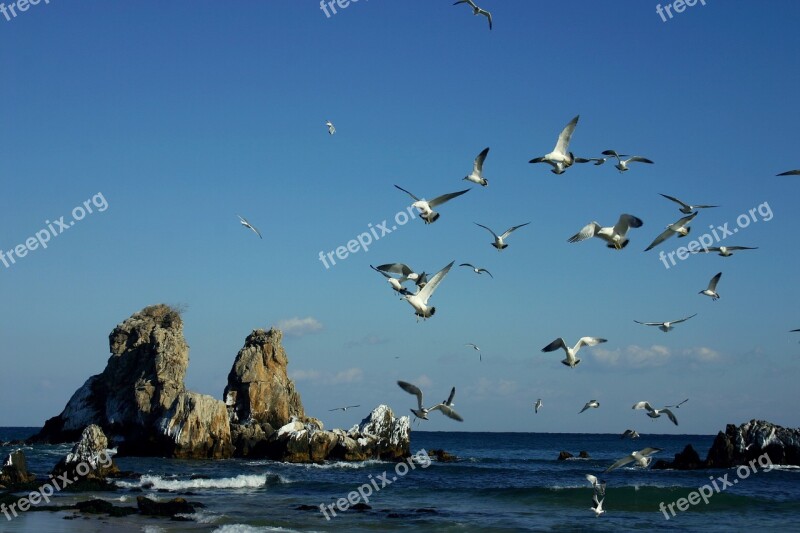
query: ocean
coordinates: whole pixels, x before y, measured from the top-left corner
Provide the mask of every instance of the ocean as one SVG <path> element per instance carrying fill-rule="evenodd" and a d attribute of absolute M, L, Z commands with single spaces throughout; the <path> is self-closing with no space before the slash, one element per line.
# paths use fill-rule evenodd
<path fill-rule="evenodd" d="M 53 502 L 60 505 L 96 497 L 121 505 L 136 506 L 137 495 L 166 500 L 180 496 L 205 505 L 186 521 L 134 516 L 115 518 L 92 516 L 70 519 L 75 512 L 27 512 L 9 521 L 0 513 L 0 531 L 42 533 L 112 531 L 171 532 L 212 531 L 223 533 L 273 531 L 649 531 L 657 529 L 703 532 L 761 530 L 800 531 L 800 469 L 789 467 L 768 468 L 767 461 L 742 469 L 682 471 L 621 468 L 604 475 L 600 472 L 620 458 L 644 447 L 663 448 L 654 458 L 670 460 L 689 443 L 704 457 L 715 437 L 708 435 L 667 435 L 645 434 L 633 441 L 609 434 L 423 432 L 411 430 L 412 451 L 443 449 L 459 458 L 454 462 L 395 463 L 376 461 L 303 465 L 244 459 L 200 461 L 124 457 L 115 459 L 121 469 L 142 475 L 116 481 L 117 492 L 79 493 L 61 492 L 54 495 Z M 29 469 L 45 481 L 48 473 L 71 445 L 23 446 Z M 591 509 L 593 490 L 584 477 L 591 472 L 607 482 L 604 504 L 605 513 L 597 518 Z M 336 509 L 337 499 L 343 506 L 351 492 L 360 499 L 359 486 L 372 508 L 361 511 Z M 680 512 L 675 502 L 706 485 L 708 497 Z M 25 438 L 39 428 L 1 428 L 0 440 Z M 563 449 L 577 456 L 584 449 L 591 458 L 556 460 Z M 13 448 L 1 447 L 3 458 Z M 674 517 L 667 505 L 673 504 Z"/>

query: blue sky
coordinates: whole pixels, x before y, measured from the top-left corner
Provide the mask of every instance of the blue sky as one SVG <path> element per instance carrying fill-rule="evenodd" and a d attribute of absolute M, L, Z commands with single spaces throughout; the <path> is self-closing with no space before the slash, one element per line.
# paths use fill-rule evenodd
<path fill-rule="evenodd" d="M 494 14 L 494 30 L 467 8 L 433 0 L 359 1 L 327 19 L 317 3 L 293 0 L 251 1 L 98 2 L 50 0 L 0 23 L 0 184 L 0 250 L 8 251 L 100 193 L 108 204 L 7 268 L 0 264 L 0 330 L 2 426 L 37 425 L 60 411 L 76 388 L 106 366 L 109 331 L 135 311 L 158 302 L 185 305 L 185 333 L 191 348 L 187 387 L 220 398 L 235 355 L 252 329 L 288 323 L 284 344 L 307 411 L 332 427 L 349 427 L 380 402 L 405 415 L 413 399 L 394 384 L 399 379 L 420 384 L 432 402 L 444 399 L 453 384 L 463 424 L 433 415 L 425 430 L 588 432 L 714 433 L 728 424 L 761 417 L 786 426 L 800 426 L 795 408 L 800 334 L 786 333 L 799 327 L 796 238 L 798 177 L 775 178 L 776 173 L 800 167 L 798 4 L 787 0 L 768 4 L 707 0 L 662 23 L 653 1 L 482 2 Z M 725 243 L 760 247 L 729 258 L 700 254 L 666 270 L 656 254 L 687 243 L 671 239 L 648 254 L 642 249 L 682 213 L 657 193 L 721 207 L 702 211 L 693 223 L 693 237 L 766 203 L 773 217 L 750 223 Z M 462 189 L 476 153 L 491 146 L 484 170 L 491 183 L 442 206 L 440 221 L 426 227 L 418 218 L 327 270 L 317 258 L 409 207 L 410 201 L 394 184 L 427 198 Z M 487 267 L 495 279 L 455 267 L 434 294 L 437 315 L 423 324 L 368 265 L 400 261 L 432 273 L 453 260 Z M 527 161 L 550 151 L 564 124 L 581 114 L 570 149 L 587 158 L 609 148 L 654 159 L 621 175 L 611 166 L 576 165 L 559 177 Z M 611 226 L 624 211 L 644 220 L 623 252 L 612 251 L 596 240 L 569 245 L 566 239 L 592 220 Z M 604 336 L 608 343 L 580 352 L 583 362 L 573 370 L 539 350 L 560 335 L 572 345 L 582 335 Z M 666 405 L 688 398 L 676 426 L 629 409 L 639 399 Z M 500 230 L 526 222 L 500 254 L 489 245 L 491 237 L 473 221 Z M 668 334 L 632 322 L 674 319 L 699 313 Z M 717 303 L 696 293 L 722 270 Z M 238 225 L 239 213 L 263 232 L 264 240 Z M 359 403 L 363 409 L 331 414 L 328 408 Z M 589 399 L 600 400 L 600 409 L 576 414 Z M 463 344 L 472 342 L 482 347 L 483 361 Z M 328 136 L 324 120 L 333 120 L 338 133 Z M 531 411 L 537 397 L 545 403 L 538 416 Z"/>

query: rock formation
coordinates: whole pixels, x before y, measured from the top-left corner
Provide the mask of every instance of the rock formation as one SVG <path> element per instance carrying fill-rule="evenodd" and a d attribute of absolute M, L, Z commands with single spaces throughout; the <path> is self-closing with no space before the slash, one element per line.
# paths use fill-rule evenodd
<path fill-rule="evenodd" d="M 25 457 L 22 451 L 16 450 L 9 454 L 3 464 L 0 474 L 0 488 L 7 489 L 14 489 L 25 486 L 35 481 L 35 476 L 28 471 Z"/>
<path fill-rule="evenodd" d="M 84 429 L 79 442 L 75 444 L 71 452 L 61 459 L 52 472 L 53 477 L 57 477 L 66 472 L 68 478 L 77 482 L 104 482 L 106 477 L 116 474 L 120 471 L 107 452 L 108 446 L 107 438 L 100 427 L 96 425 L 90 425 Z"/>

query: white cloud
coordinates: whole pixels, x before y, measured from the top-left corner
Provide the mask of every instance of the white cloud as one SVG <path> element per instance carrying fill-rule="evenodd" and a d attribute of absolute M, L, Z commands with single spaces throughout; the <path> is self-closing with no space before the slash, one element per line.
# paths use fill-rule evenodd
<path fill-rule="evenodd" d="M 294 317 L 295 318 L 285 319 L 278 322 L 277 327 L 279 329 L 286 335 L 292 337 L 301 337 L 305 335 L 317 332 L 323 329 L 322 324 L 316 319 L 312 317 L 308 317 L 304 318 Z"/>
<path fill-rule="evenodd" d="M 700 362 L 708 362 L 718 360 L 721 355 L 716 351 L 706 347 L 695 347 L 673 352 L 670 348 L 662 345 L 652 345 L 648 347 L 644 347 L 637 345 L 629 345 L 629 346 L 612 350 L 601 348 L 594 348 L 591 353 L 597 361 L 612 366 L 621 365 L 637 368 L 663 366 L 674 358 L 682 357 Z"/>
<path fill-rule="evenodd" d="M 363 371 L 359 368 L 351 368 L 339 372 L 329 380 L 329 383 L 333 385 L 352 383 L 358 382 L 362 381 L 363 377 Z"/>

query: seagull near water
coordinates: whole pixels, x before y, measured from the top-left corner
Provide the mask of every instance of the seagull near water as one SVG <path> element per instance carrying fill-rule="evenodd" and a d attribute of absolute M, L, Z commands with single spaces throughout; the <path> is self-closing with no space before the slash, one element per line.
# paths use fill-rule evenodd
<path fill-rule="evenodd" d="M 623 439 L 627 438 L 634 439 L 639 438 L 640 436 L 637 431 L 629 429 L 626 429 L 624 433 L 622 434 L 620 438 Z"/>
<path fill-rule="evenodd" d="M 439 196 L 430 201 L 423 200 L 417 197 L 408 191 L 395 184 L 396 188 L 404 192 L 413 198 L 415 201 L 411 206 L 418 209 L 421 217 L 424 220 L 425 224 L 430 224 L 434 222 L 440 217 L 439 213 L 433 210 L 433 208 L 444 203 L 469 191 L 469 189 L 446 194 Z"/>
<path fill-rule="evenodd" d="M 351 406 L 346 406 L 334 408 L 335 409 L 330 409 L 329 412 L 340 410 L 344 412 L 345 412 L 349 409 L 353 408 L 360 407 L 360 405 L 349 405 Z"/>
<path fill-rule="evenodd" d="M 327 127 L 328 131 L 329 134 L 332 135 L 336 132 L 336 130 L 333 124 L 330 120 L 326 120 L 325 126 Z"/>
<path fill-rule="evenodd" d="M 692 315 L 678 320 L 663 322 L 642 322 L 635 320 L 633 321 L 639 324 L 650 326 L 656 326 L 662 331 L 666 333 L 670 331 L 674 326 L 676 324 L 684 322 L 694 317 L 697 313 Z"/>
<path fill-rule="evenodd" d="M 752 250 L 759 249 L 756 247 L 734 246 L 722 246 L 718 247 L 710 247 L 702 250 L 692 251 L 692 253 L 710 253 L 714 252 L 723 257 L 728 257 L 732 255 L 734 251 L 745 250 Z"/>
<path fill-rule="evenodd" d="M 475 158 L 473 166 L 473 171 L 463 179 L 480 185 L 484 187 L 488 186 L 488 180 L 483 177 L 482 169 L 484 161 L 490 149 L 487 147 Z"/>
<path fill-rule="evenodd" d="M 698 209 L 720 207 L 715 205 L 693 205 L 687 204 L 680 200 L 674 197 L 664 194 L 658 193 L 663 197 L 668 199 L 680 205 L 679 211 L 687 215 Z"/>
<path fill-rule="evenodd" d="M 499 236 L 492 230 L 486 226 L 476 223 L 475 224 L 485 229 L 491 233 L 494 238 L 494 242 L 490 244 L 499 251 L 501 251 L 509 246 L 505 243 L 505 239 L 515 230 L 530 224 L 530 222 L 524 224 L 513 226 L 507 230 L 501 235 Z"/>
<path fill-rule="evenodd" d="M 493 276 L 487 269 L 483 268 L 479 268 L 469 263 L 463 263 L 458 266 L 464 266 L 472 268 L 474 273 L 478 274 L 482 274 L 484 272 L 488 274 L 489 276 L 493 278 Z"/>
<path fill-rule="evenodd" d="M 600 238 L 606 242 L 608 248 L 620 250 L 626 247 L 629 242 L 627 234 L 630 228 L 640 228 L 643 224 L 642 220 L 632 215 L 626 214 L 621 214 L 615 226 L 611 227 L 602 227 L 595 221 L 589 223 L 577 233 L 567 240 L 571 243 L 579 242 L 594 237 Z"/>
<path fill-rule="evenodd" d="M 677 426 L 678 424 L 677 418 L 675 416 L 669 408 L 665 407 L 661 409 L 655 409 L 646 401 L 640 401 L 633 405 L 632 409 L 639 410 L 643 409 L 647 411 L 647 416 L 654 419 L 659 418 L 662 414 L 666 414 L 669 419 Z"/>
<path fill-rule="evenodd" d="M 551 152 L 541 157 L 531 159 L 528 163 L 546 163 L 552 166 L 551 172 L 558 174 L 564 173 L 566 169 L 573 165 L 576 160 L 573 154 L 568 151 L 571 138 L 579 119 L 580 115 L 575 117 L 564 127 L 559 136 L 555 147 Z"/>
<path fill-rule="evenodd" d="M 480 348 L 476 345 L 472 343 L 468 343 L 464 345 L 467 346 L 468 346 L 473 348 L 474 350 L 479 352 L 479 361 L 482 361 L 482 356 L 480 352 Z"/>
<path fill-rule="evenodd" d="M 582 337 L 572 348 L 568 347 L 563 338 L 558 338 L 542 349 L 542 352 L 551 352 L 562 348 L 566 354 L 566 358 L 560 362 L 563 364 L 572 368 L 578 365 L 582 361 L 575 356 L 582 346 L 595 346 L 608 341 L 606 339 L 594 337 Z"/>
<path fill-rule="evenodd" d="M 590 401 L 586 403 L 582 409 L 578 414 L 582 413 L 590 408 L 599 408 L 600 404 L 597 400 L 590 400 Z"/>
<path fill-rule="evenodd" d="M 538 414 L 539 409 L 542 407 L 542 399 L 540 398 L 535 402 L 534 406 L 535 414 Z"/>
<path fill-rule="evenodd" d="M 252 225 L 244 218 L 239 215 L 236 216 L 240 219 L 240 221 L 241 225 L 252 230 L 254 232 L 260 237 L 258 238 L 263 238 L 259 230 Z"/>
<path fill-rule="evenodd" d="M 410 383 L 398 380 L 397 384 L 405 391 L 417 397 L 418 405 L 418 409 L 411 409 L 411 411 L 418 419 L 429 420 L 427 415 L 435 410 L 439 410 L 446 416 L 455 420 L 463 422 L 463 418 L 454 410 L 450 406 L 443 403 L 437 404 L 429 408 L 423 407 L 423 393 L 418 387 Z M 453 388 L 449 400 L 451 406 L 452 400 L 455 392 L 455 388 Z"/>
<path fill-rule="evenodd" d="M 459 5 L 457 4 L 467 3 L 473 10 L 473 15 L 482 15 L 487 17 L 490 31 L 492 28 L 492 17 L 491 13 L 479 7 L 475 4 L 473 0 L 458 0 L 452 5 Z"/>
<path fill-rule="evenodd" d="M 594 511 L 596 518 L 606 512 L 603 508 L 604 498 L 598 499 L 597 493 L 595 493 L 592 498 L 593 504 L 590 509 Z"/>
<path fill-rule="evenodd" d="M 614 166 L 619 170 L 620 173 L 630 170 L 627 165 L 632 162 L 638 162 L 650 164 L 654 164 L 654 162 L 649 159 L 639 156 L 631 156 L 620 154 L 613 150 L 607 150 L 602 152 L 603 155 L 616 158 L 618 163 Z"/>
<path fill-rule="evenodd" d="M 716 287 L 723 273 L 719 272 L 711 279 L 706 289 L 699 291 L 699 295 L 700 294 L 706 295 L 712 298 L 712 301 L 715 301 L 721 297 L 716 291 Z"/>
<path fill-rule="evenodd" d="M 665 230 L 658 236 L 652 242 L 644 251 L 649 251 L 672 236 L 677 234 L 679 238 L 687 236 L 692 229 L 686 225 L 696 217 L 699 211 L 697 211 L 680 219 L 674 223 L 667 226 Z"/>
<path fill-rule="evenodd" d="M 428 283 L 415 294 L 407 294 L 403 297 L 415 309 L 415 315 L 424 319 L 432 317 L 436 313 L 436 308 L 432 306 L 428 306 L 428 301 L 438 286 L 447 274 L 454 263 L 452 260 L 448 265 L 434 275 Z"/>
<path fill-rule="evenodd" d="M 585 477 L 589 482 L 592 486 L 595 492 L 601 496 L 605 495 L 606 482 L 597 478 L 597 477 L 591 474 L 586 474 Z"/>
<path fill-rule="evenodd" d="M 651 455 L 661 451 L 661 449 L 648 447 L 641 450 L 632 452 L 631 454 L 617 461 L 605 470 L 604 473 L 607 473 L 615 469 L 635 461 L 637 466 L 644 468 L 648 467 L 652 459 Z"/>

